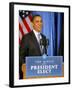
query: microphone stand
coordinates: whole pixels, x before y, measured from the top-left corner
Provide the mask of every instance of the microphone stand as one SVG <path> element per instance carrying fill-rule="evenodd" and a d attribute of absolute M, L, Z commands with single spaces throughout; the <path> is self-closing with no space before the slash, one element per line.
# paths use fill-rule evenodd
<path fill-rule="evenodd" d="M 48 39 L 45 40 L 45 41 L 41 39 L 40 41 L 41 49 L 43 49 L 43 53 L 44 55 L 49 56 L 47 54 L 47 50 L 49 43 Z M 43 48 L 42 47 L 43 45 Z"/>

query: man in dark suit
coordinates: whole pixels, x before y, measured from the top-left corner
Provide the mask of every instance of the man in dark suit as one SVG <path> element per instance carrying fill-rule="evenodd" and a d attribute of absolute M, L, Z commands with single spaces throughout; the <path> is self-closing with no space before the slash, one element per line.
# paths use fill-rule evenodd
<path fill-rule="evenodd" d="M 22 66 L 25 62 L 25 57 L 28 56 L 41 56 L 43 53 L 43 51 L 41 47 L 40 46 L 40 39 L 45 40 L 46 40 L 46 37 L 41 33 L 40 33 L 42 29 L 42 19 L 40 15 L 35 15 L 34 17 L 33 15 L 32 22 L 33 30 L 29 33 L 25 35 L 24 36 L 22 39 L 21 45 L 19 49 L 19 66 L 20 80 L 22 77 L 22 73 L 21 68 Z"/>

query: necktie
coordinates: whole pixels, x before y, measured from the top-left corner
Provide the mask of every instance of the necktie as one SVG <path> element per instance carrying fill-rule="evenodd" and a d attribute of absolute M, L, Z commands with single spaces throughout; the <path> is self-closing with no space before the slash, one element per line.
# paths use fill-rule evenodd
<path fill-rule="evenodd" d="M 38 35 L 38 42 L 40 46 L 40 32 Z"/>

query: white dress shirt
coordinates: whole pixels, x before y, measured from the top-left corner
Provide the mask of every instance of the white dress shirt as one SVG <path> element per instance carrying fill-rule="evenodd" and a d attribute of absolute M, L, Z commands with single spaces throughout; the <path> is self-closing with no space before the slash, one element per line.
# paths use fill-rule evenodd
<path fill-rule="evenodd" d="M 40 45 L 40 39 L 42 39 L 42 37 L 40 33 L 41 32 L 38 32 L 34 30 L 33 31 L 39 44 L 41 53 L 43 54 L 44 50 L 44 46 L 42 45 Z"/>
<path fill-rule="evenodd" d="M 38 42 L 40 43 L 40 39 L 42 38 L 40 32 L 38 32 L 35 30 L 33 30 L 34 33 Z"/>

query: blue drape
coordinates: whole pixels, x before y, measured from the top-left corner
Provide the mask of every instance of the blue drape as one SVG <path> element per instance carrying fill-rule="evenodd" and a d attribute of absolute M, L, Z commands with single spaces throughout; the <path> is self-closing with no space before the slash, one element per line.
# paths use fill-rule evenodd
<path fill-rule="evenodd" d="M 64 40 L 64 34 L 63 36 L 64 28 L 63 29 L 64 21 L 64 13 L 52 12 L 45 12 L 41 11 L 43 12 L 39 11 L 34 11 L 33 10 L 32 15 L 36 15 L 37 14 L 41 16 L 43 21 L 42 33 L 49 39 L 49 44 L 47 52 L 49 56 L 60 56 L 58 55 L 63 56 L 63 44 L 64 46 L 63 42 L 64 44 L 63 38 Z"/>

